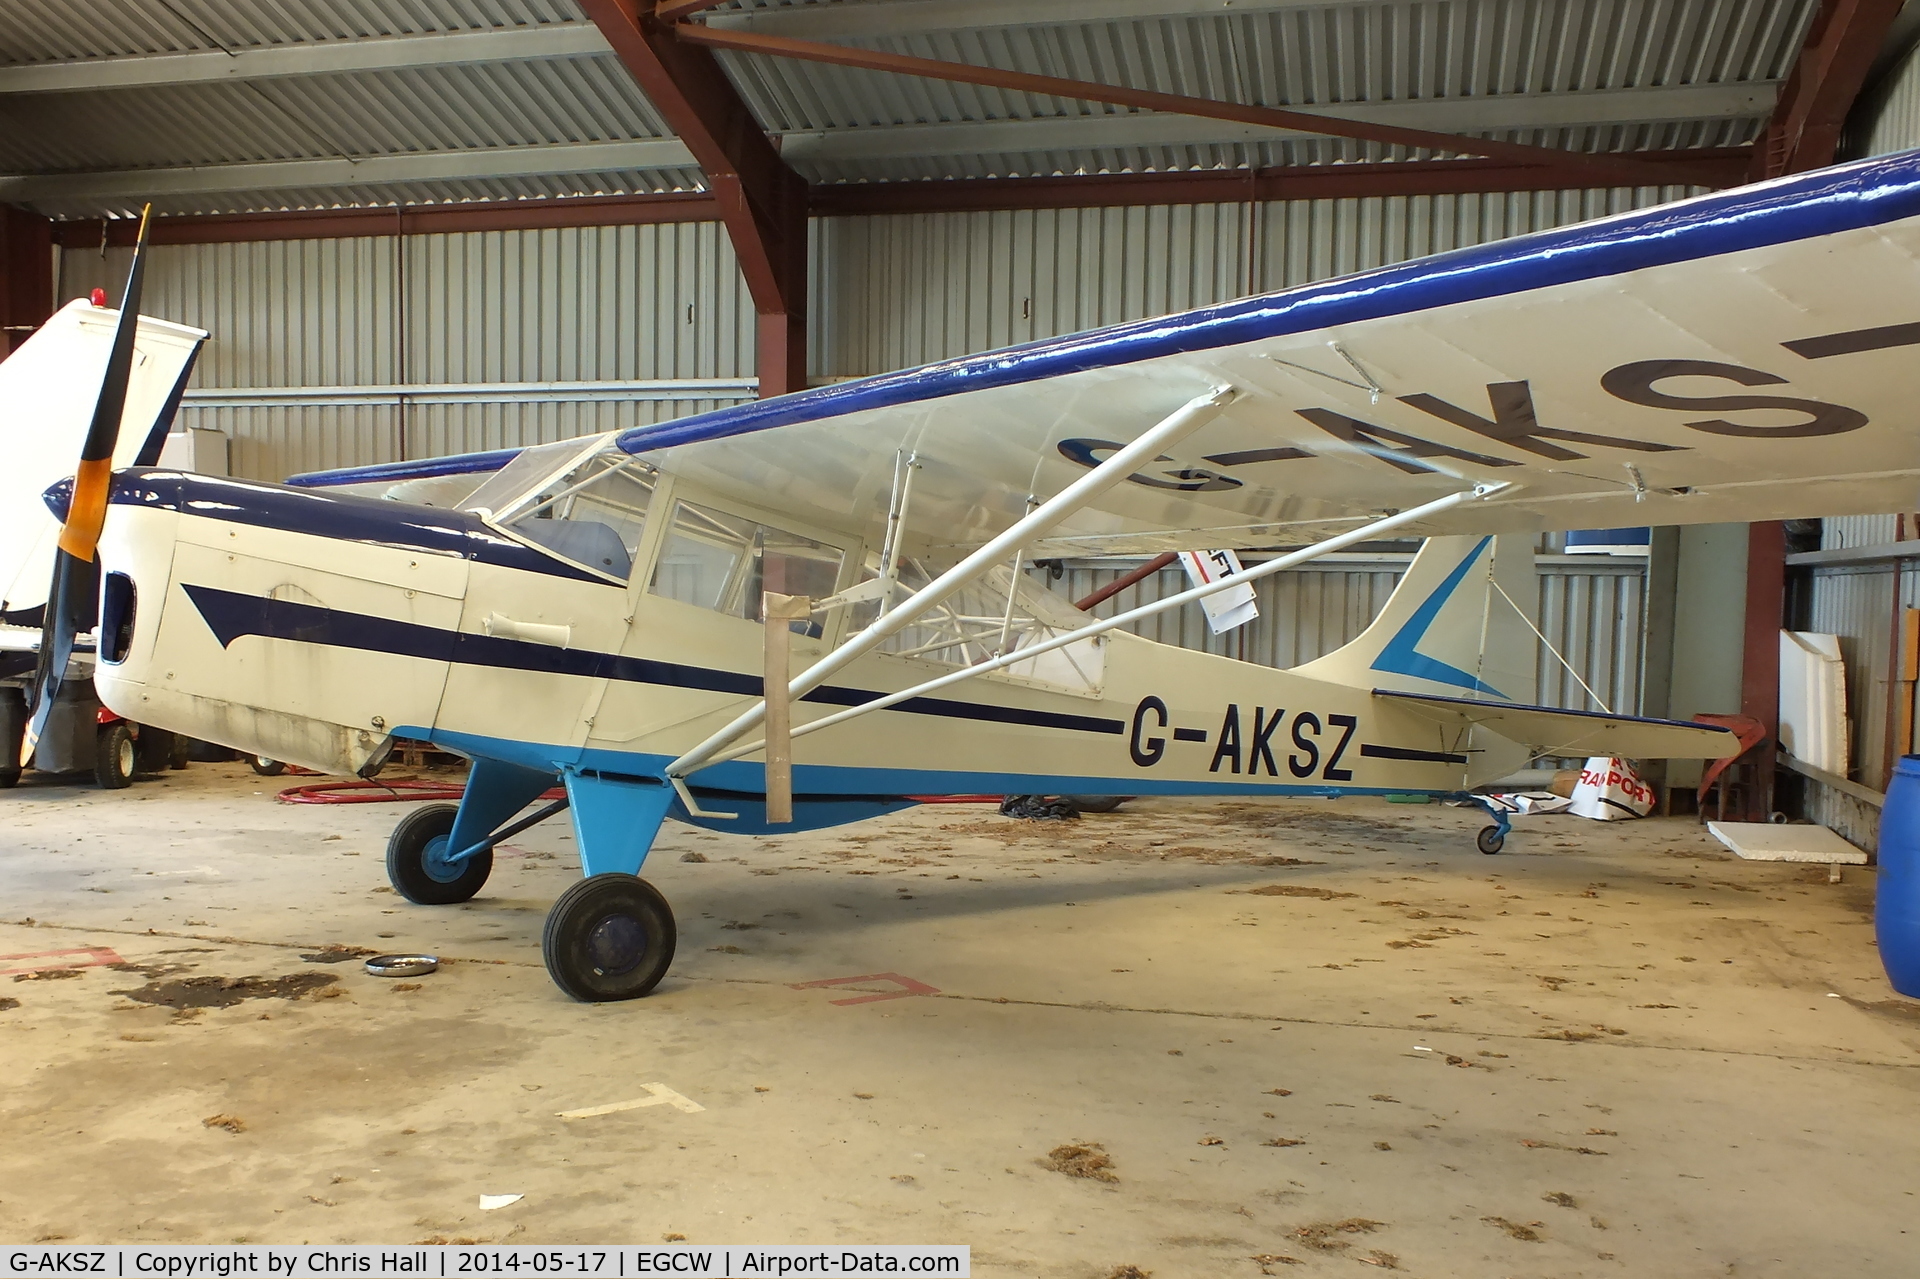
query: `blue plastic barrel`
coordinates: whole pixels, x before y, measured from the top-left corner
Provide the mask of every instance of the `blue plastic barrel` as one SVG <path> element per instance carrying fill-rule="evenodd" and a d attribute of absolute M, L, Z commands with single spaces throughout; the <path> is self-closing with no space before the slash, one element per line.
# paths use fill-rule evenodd
<path fill-rule="evenodd" d="M 1899 760 L 1888 788 L 1878 836 L 1878 869 L 1875 918 L 1877 940 L 1883 965 L 1893 987 L 1901 994 L 1920 999 L 1920 755 L 1905 755 Z"/>

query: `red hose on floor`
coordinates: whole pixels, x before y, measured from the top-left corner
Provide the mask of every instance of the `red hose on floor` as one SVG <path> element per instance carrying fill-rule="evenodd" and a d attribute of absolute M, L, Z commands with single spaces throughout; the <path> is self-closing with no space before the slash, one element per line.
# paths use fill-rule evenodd
<path fill-rule="evenodd" d="M 325 782 L 291 787 L 279 792 L 276 797 L 279 802 L 303 804 L 336 804 L 440 800 L 457 802 L 464 793 L 464 784 L 457 782 L 439 782 L 416 778 L 400 778 L 385 782 L 358 780 Z"/>

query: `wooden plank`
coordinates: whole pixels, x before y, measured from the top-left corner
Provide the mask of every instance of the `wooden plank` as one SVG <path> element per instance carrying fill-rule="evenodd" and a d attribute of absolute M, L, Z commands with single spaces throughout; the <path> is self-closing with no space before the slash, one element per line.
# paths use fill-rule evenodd
<path fill-rule="evenodd" d="M 792 823 L 791 722 L 788 688 L 790 681 L 790 622 L 807 619 L 811 613 L 811 598 L 766 592 L 762 595 L 765 626 L 764 658 L 765 734 L 765 787 L 766 821 L 770 824 Z"/>

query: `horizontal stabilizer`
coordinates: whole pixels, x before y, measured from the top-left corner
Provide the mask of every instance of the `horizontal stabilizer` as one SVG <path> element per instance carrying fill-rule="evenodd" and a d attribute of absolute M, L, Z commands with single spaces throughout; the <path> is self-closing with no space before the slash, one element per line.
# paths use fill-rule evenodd
<path fill-rule="evenodd" d="M 1694 723 L 1375 689 L 1374 697 L 1389 698 L 1438 724 L 1464 731 L 1476 726 L 1528 747 L 1534 756 L 1600 756 L 1634 758 L 1728 758 L 1740 753 L 1739 737 L 1727 729 Z"/>

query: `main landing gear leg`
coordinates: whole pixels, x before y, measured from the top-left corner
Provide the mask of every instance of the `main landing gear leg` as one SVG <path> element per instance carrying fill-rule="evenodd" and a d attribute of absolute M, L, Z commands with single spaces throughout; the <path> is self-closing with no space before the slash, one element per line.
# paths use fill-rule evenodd
<path fill-rule="evenodd" d="M 1503 848 L 1505 839 L 1512 829 L 1508 812 L 1481 795 L 1463 792 L 1453 797 L 1480 809 L 1493 819 L 1494 825 L 1483 828 L 1477 833 L 1475 841 L 1477 849 L 1483 854 L 1492 855 L 1499 853 Z"/>
<path fill-rule="evenodd" d="M 671 787 L 660 780 L 567 771 L 564 777 L 584 879 L 557 898 L 547 919 L 543 937 L 543 957 L 550 976 L 561 989 L 578 1000 L 600 1002 L 637 998 L 653 990 L 671 964 L 677 940 L 673 913 L 662 895 L 637 874 L 676 795 Z"/>
<path fill-rule="evenodd" d="M 461 803 L 425 806 L 407 815 L 396 827 L 387 846 L 387 866 L 390 882 L 395 891 L 415 904 L 440 905 L 464 902 L 474 896 L 486 882 L 492 866 L 492 846 L 470 852 L 511 816 L 553 785 L 553 775 L 494 760 L 474 759 Z"/>

